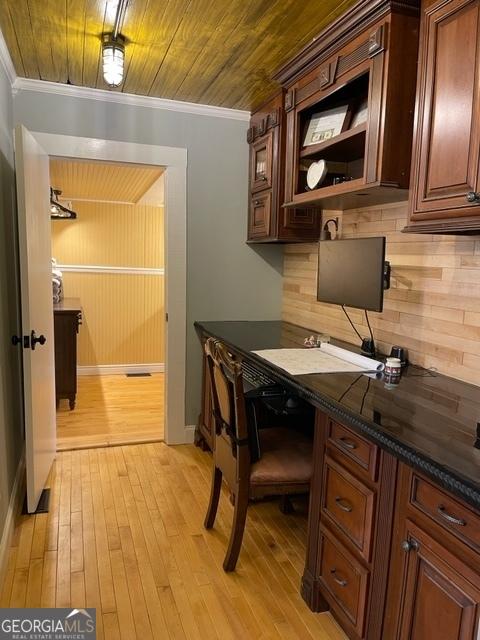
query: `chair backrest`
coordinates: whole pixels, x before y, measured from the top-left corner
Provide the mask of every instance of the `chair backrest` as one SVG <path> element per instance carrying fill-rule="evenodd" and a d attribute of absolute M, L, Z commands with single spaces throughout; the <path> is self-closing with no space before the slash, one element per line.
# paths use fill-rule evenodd
<path fill-rule="evenodd" d="M 229 442 L 231 455 L 236 464 L 249 465 L 250 459 L 248 441 L 248 432 L 243 384 L 243 376 L 241 362 L 229 353 L 224 344 L 213 338 L 208 338 L 205 343 L 205 350 L 211 385 L 215 428 L 215 439 L 221 438 Z M 223 446 L 221 452 L 224 464 L 226 452 Z M 237 478 L 242 474 L 237 467 Z M 217 449 L 217 442 L 214 448 Z"/>

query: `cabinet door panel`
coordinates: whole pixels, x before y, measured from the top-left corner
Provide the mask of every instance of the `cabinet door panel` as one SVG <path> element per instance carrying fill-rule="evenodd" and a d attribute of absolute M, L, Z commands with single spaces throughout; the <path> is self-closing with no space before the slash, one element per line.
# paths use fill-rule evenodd
<path fill-rule="evenodd" d="M 426 533 L 407 520 L 407 538 L 413 546 L 409 553 L 407 562 L 404 595 L 404 603 L 401 614 L 399 636 L 401 640 L 426 640 L 430 638 L 441 640 L 476 640 L 479 603 L 480 599 L 480 578 L 472 573 L 466 565 L 441 546 Z"/>
<path fill-rule="evenodd" d="M 250 169 L 251 191 L 253 192 L 272 187 L 273 144 L 273 130 L 251 145 L 250 150 Z"/>
<path fill-rule="evenodd" d="M 283 227 L 286 229 L 297 229 L 301 231 L 307 231 L 318 232 L 319 225 L 319 221 L 321 214 L 316 209 L 303 209 L 299 210 L 291 209 L 285 209 Z"/>
<path fill-rule="evenodd" d="M 454 0 L 426 9 L 423 26 L 423 49 L 420 58 L 421 75 L 419 89 L 417 124 L 416 159 L 413 178 L 416 182 L 411 216 L 413 220 L 480 214 L 480 208 L 471 205 L 466 198 L 468 192 L 477 191 L 480 137 L 480 74 L 478 48 L 479 26 L 479 0 Z"/>
<path fill-rule="evenodd" d="M 249 213 L 248 238 L 250 240 L 258 238 L 268 238 L 271 234 L 271 191 L 253 196 L 250 205 Z"/>

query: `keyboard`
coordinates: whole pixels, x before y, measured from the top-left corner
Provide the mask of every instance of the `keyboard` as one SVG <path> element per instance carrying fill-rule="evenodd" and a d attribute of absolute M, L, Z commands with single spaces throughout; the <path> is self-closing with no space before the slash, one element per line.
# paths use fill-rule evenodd
<path fill-rule="evenodd" d="M 247 384 L 252 386 L 253 388 L 257 388 L 263 386 L 268 386 L 277 384 L 275 380 L 267 375 L 262 371 L 253 363 L 251 361 L 243 360 L 242 363 L 242 368 L 244 380 Z"/>

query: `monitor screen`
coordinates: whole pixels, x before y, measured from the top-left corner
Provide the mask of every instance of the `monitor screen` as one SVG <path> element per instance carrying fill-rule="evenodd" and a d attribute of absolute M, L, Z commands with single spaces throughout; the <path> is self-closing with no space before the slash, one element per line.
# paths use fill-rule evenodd
<path fill-rule="evenodd" d="M 317 300 L 323 302 L 380 312 L 383 308 L 383 275 L 385 259 L 385 237 L 366 238 L 320 241 L 319 246 L 319 258 Z"/>

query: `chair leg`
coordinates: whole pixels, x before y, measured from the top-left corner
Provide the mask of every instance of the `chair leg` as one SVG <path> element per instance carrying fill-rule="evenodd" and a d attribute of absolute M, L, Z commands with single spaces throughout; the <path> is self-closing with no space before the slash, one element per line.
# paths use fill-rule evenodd
<path fill-rule="evenodd" d="M 204 524 L 206 529 L 211 529 L 214 524 L 216 516 L 219 500 L 222 482 L 222 473 L 220 469 L 214 465 L 213 470 L 212 482 L 210 499 Z"/>
<path fill-rule="evenodd" d="M 248 491 L 245 492 L 237 493 L 235 497 L 235 504 L 233 521 L 231 534 L 228 548 L 224 562 L 223 567 L 226 572 L 234 571 L 236 566 L 242 543 L 245 526 L 248 503 Z"/>
<path fill-rule="evenodd" d="M 289 496 L 287 495 L 282 495 L 280 498 L 279 508 L 282 514 L 286 515 L 290 514 L 294 512 L 294 507 Z"/>

